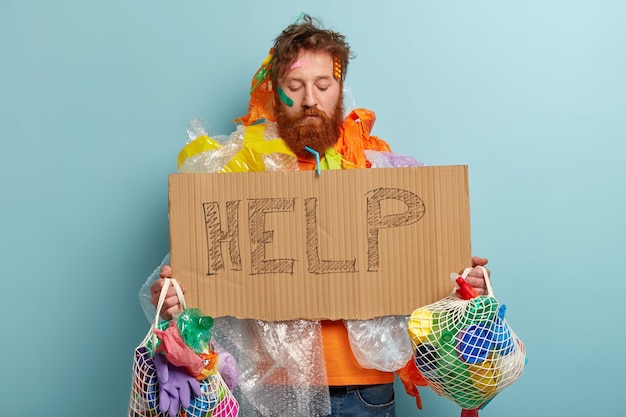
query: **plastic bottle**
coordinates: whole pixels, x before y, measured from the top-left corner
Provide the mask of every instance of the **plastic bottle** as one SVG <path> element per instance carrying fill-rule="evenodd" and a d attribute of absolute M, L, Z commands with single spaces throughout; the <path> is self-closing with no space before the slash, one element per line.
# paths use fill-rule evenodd
<path fill-rule="evenodd" d="M 494 337 L 494 351 L 501 355 L 507 355 L 514 349 L 514 342 L 511 330 L 508 325 L 504 320 L 505 317 L 506 305 L 502 304 L 498 310 L 497 315 L 492 324 L 491 331 Z"/>
<path fill-rule="evenodd" d="M 497 301 L 493 298 L 488 296 L 478 296 L 478 297 L 471 299 L 465 309 L 464 313 L 465 322 L 466 326 L 473 324 L 483 324 L 490 323 L 496 315 L 499 306 Z"/>
<path fill-rule="evenodd" d="M 438 350 L 439 354 L 437 362 L 437 370 L 442 379 L 449 387 L 457 389 L 469 380 L 469 374 L 466 365 L 459 360 L 455 346 L 455 335 L 449 332 L 443 332 L 441 337 L 440 346 Z"/>
<path fill-rule="evenodd" d="M 471 409 L 476 408 L 484 401 L 484 397 L 480 392 L 473 384 L 467 365 L 460 360 L 456 348 L 456 335 L 449 332 L 443 332 L 441 339 L 441 345 L 439 349 L 440 356 L 437 362 L 437 370 L 443 382 L 444 390 L 444 395 L 450 398 L 463 408 Z"/>
<path fill-rule="evenodd" d="M 432 334 L 433 318 L 432 311 L 422 308 L 414 310 L 408 321 L 408 329 L 409 335 L 412 340 L 414 345 L 418 345 L 427 342 L 428 336 Z"/>
<path fill-rule="evenodd" d="M 498 371 L 492 358 L 488 357 L 485 361 L 474 365 L 468 364 L 468 369 L 474 386 L 484 395 L 486 399 L 491 397 L 495 394 L 497 389 Z"/>
<path fill-rule="evenodd" d="M 213 318 L 209 316 L 204 316 L 200 310 L 196 308 L 187 308 L 176 318 L 176 322 L 180 335 L 187 346 L 197 353 L 206 353 L 210 351 L 210 343 L 212 336 L 211 330 L 213 325 Z"/>
<path fill-rule="evenodd" d="M 433 345 L 424 343 L 416 346 L 415 351 L 415 363 L 417 368 L 424 377 L 430 380 L 440 382 L 437 372 L 437 364 L 438 356 L 437 349 Z"/>
<path fill-rule="evenodd" d="M 475 325 L 473 324 L 459 332 L 458 336 L 457 351 L 462 361 L 468 364 L 475 364 L 483 362 L 491 352 L 494 344 L 494 338 L 493 334 L 489 328 L 483 325 Z"/>

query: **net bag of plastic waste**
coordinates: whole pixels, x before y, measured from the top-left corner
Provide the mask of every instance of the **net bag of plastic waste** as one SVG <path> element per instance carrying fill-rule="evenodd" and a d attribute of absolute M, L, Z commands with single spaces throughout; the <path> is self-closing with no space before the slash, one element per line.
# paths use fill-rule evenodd
<path fill-rule="evenodd" d="M 488 294 L 477 296 L 473 289 L 465 280 L 470 270 L 468 267 L 462 275 L 452 274 L 457 286 L 448 297 L 414 311 L 408 321 L 408 332 L 414 348 L 414 359 L 417 368 L 435 392 L 451 400 L 463 409 L 462 415 L 468 415 L 470 409 L 474 415 L 505 388 L 515 382 L 522 374 L 526 361 L 526 353 L 524 345 L 510 327 L 505 319 L 506 306 L 500 303 L 494 298 L 488 271 L 483 268 Z"/>
<path fill-rule="evenodd" d="M 132 384 L 127 417 L 184 417 L 234 417 L 238 415 L 239 405 L 218 370 L 218 356 L 211 344 L 213 319 L 209 316 L 203 316 L 199 309 L 186 308 L 183 293 L 175 279 L 166 279 L 161 291 L 154 321 L 145 337 L 135 350 L 132 372 Z M 170 284 L 176 289 L 182 310 L 169 321 L 159 322 L 159 315 Z"/>

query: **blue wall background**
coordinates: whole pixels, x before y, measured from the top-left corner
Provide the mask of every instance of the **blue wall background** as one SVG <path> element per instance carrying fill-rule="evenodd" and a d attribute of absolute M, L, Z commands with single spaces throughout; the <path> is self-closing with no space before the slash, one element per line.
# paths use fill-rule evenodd
<path fill-rule="evenodd" d="M 623 416 L 623 350 L 625 222 L 622 213 L 626 202 L 623 162 L 626 145 L 626 3 L 617 0 L 483 1 L 303 1 L 208 1 L 33 1 L 1 0 L 0 5 L 0 209 L 0 248 L 3 320 L 0 357 L 3 362 L 0 417 L 61 415 L 122 416 L 126 410 L 130 386 L 132 350 L 149 328 L 137 302 L 137 291 L 168 248 L 167 175 L 175 171 L 175 158 L 185 139 L 185 129 L 192 118 L 199 117 L 216 133 L 230 133 L 233 118 L 245 112 L 250 78 L 267 52 L 273 38 L 303 10 L 322 18 L 326 26 L 345 32 L 356 54 L 347 78 L 359 106 L 375 109 L 379 117 L 373 133 L 388 140 L 396 151 L 411 154 L 430 165 L 469 164 L 470 175 L 473 253 L 490 257 L 496 296 L 508 305 L 508 320 L 529 349 L 529 363 L 522 378 L 483 410 L 480 416 Z M 420 413 L 399 385 L 398 416 L 456 416 L 458 408 L 423 388 L 424 408 Z"/>

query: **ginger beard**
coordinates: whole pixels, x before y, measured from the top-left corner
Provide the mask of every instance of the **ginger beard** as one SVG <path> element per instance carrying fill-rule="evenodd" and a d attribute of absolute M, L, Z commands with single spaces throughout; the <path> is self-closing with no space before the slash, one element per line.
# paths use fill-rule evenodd
<path fill-rule="evenodd" d="M 314 107 L 306 108 L 294 116 L 287 115 L 282 106 L 278 103 L 276 120 L 279 135 L 297 156 L 308 158 L 313 155 L 304 149 L 307 146 L 322 154 L 336 143 L 341 133 L 341 126 L 343 122 L 343 92 L 340 92 L 333 114 L 329 117 L 325 112 Z M 318 116 L 314 118 L 307 118 L 307 116 Z"/>

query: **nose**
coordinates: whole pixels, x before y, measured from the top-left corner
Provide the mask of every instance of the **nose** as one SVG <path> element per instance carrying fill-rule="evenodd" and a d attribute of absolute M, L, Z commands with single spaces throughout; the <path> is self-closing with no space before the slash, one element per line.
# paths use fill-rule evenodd
<path fill-rule="evenodd" d="M 306 87 L 305 90 L 305 94 L 303 98 L 302 107 L 307 108 L 316 107 L 318 103 L 317 104 L 317 99 L 314 93 L 314 91 L 313 87 Z"/>

